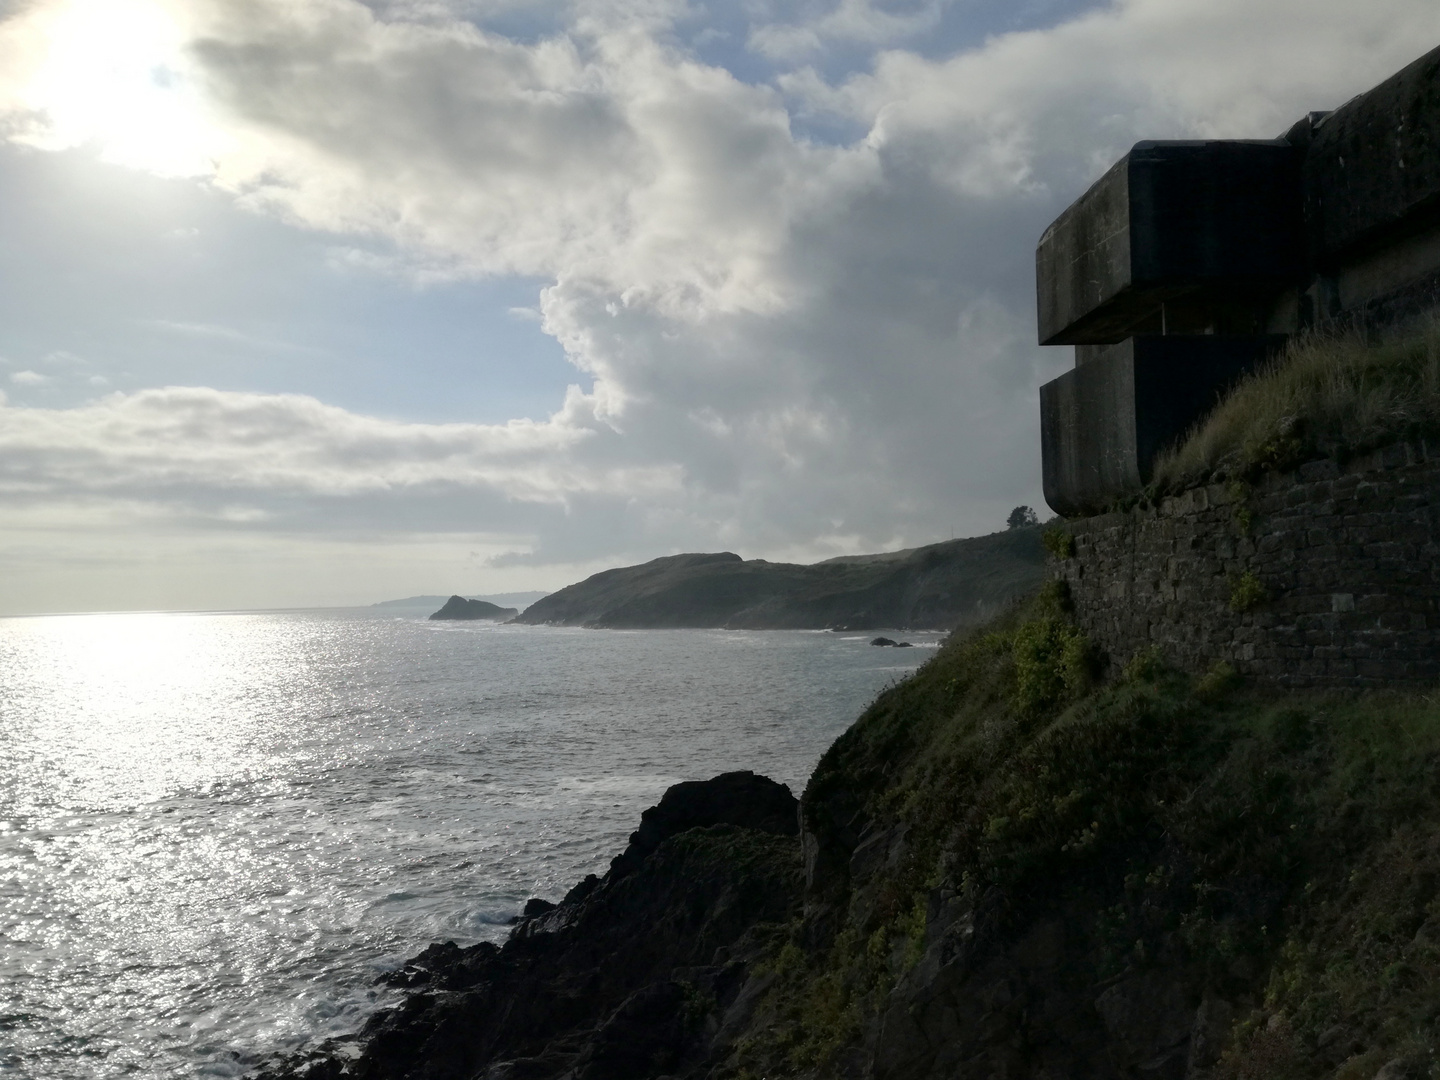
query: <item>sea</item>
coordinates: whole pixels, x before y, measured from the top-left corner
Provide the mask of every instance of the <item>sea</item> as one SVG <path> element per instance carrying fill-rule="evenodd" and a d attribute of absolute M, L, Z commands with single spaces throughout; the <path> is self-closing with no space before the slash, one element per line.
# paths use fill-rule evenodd
<path fill-rule="evenodd" d="M 392 998 L 374 980 L 433 941 L 499 941 L 529 896 L 556 900 L 587 873 L 603 873 L 649 806 L 673 783 L 748 768 L 787 784 L 798 795 L 820 755 L 877 693 L 934 654 L 940 634 L 907 635 L 915 649 L 871 648 L 870 636 L 822 632 L 689 630 L 617 631 L 426 621 L 424 613 L 371 608 L 252 613 L 74 615 L 0 619 L 0 1074 L 22 1080 L 243 1076 L 268 1054 L 306 1048 L 353 1031 Z"/>

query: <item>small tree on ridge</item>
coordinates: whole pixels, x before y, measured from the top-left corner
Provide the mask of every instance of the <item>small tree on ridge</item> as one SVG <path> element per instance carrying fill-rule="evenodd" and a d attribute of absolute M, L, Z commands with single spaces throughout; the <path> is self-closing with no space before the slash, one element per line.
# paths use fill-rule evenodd
<path fill-rule="evenodd" d="M 1012 529 L 1037 525 L 1039 521 L 1038 516 L 1030 506 L 1021 505 L 1014 508 L 1007 518 L 1007 528 Z"/>

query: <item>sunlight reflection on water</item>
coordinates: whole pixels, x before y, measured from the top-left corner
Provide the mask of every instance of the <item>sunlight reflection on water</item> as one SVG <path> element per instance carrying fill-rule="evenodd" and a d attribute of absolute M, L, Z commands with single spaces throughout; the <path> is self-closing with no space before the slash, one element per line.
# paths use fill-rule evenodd
<path fill-rule="evenodd" d="M 0 620 L 0 1010 L 0 1068 L 26 1078 L 232 1076 L 244 1071 L 247 1054 L 351 1030 L 375 1003 L 374 975 L 435 939 L 492 940 L 528 895 L 556 897 L 584 873 L 603 869 L 647 806 L 673 781 L 753 767 L 797 788 L 822 750 L 877 690 L 931 653 L 868 649 L 864 639 L 800 632 L 599 632 L 487 625 L 448 625 L 360 612 L 208 615 L 103 615 Z"/>

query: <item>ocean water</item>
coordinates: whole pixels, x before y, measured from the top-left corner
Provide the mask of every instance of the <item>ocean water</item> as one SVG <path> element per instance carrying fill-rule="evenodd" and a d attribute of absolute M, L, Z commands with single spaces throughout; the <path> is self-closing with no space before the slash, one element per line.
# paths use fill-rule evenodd
<path fill-rule="evenodd" d="M 798 795 L 818 756 L 880 689 L 932 655 L 937 635 L 910 636 L 919 649 L 873 649 L 867 637 L 805 632 L 595 631 L 484 624 L 443 624 L 366 609 L 279 613 L 104 615 L 0 619 L 0 1073 L 28 1080 L 241 1076 L 259 1055 L 353 1031 L 385 998 L 373 979 L 434 940 L 499 940 L 526 897 L 557 898 L 587 872 L 602 872 L 648 807 L 673 783 L 746 767 L 789 784 Z"/>

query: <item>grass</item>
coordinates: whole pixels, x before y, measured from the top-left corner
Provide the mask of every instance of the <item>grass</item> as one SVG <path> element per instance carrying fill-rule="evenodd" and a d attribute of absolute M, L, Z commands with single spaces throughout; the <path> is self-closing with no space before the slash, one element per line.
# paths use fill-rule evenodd
<path fill-rule="evenodd" d="M 1440 1077 L 1440 701 L 1420 694 L 1300 695 L 1247 685 L 1223 664 L 1197 678 L 1166 668 L 1156 655 L 1141 654 L 1104 686 L 1072 672 L 1084 669 L 1062 592 L 1052 589 L 979 631 L 954 638 L 909 681 L 887 690 L 821 760 L 806 792 L 807 822 L 827 844 L 855 817 L 907 827 L 905 857 L 869 887 L 872 903 L 852 903 L 858 883 L 839 879 L 831 887 L 839 921 L 820 939 L 803 920 L 792 925 L 774 964 L 777 981 L 730 1071 L 736 1076 L 833 1076 L 871 1033 L 895 986 L 922 957 L 927 902 L 940 892 L 1006 897 L 1003 938 L 1058 910 L 1085 925 L 1072 970 L 1088 970 L 1095 985 L 1128 971 L 1167 963 L 1240 1006 L 1240 1021 L 1215 1075 L 1226 1080 L 1370 1079 L 1388 1061 L 1405 1065 L 1399 1075 Z"/>
<path fill-rule="evenodd" d="M 1400 440 L 1440 435 L 1440 326 L 1439 322 L 1409 336 L 1372 345 L 1357 336 L 1301 336 L 1294 339 L 1274 362 L 1248 377 L 1176 448 L 1157 459 L 1151 484 L 1159 491 L 1178 491 L 1201 483 L 1253 477 L 1269 469 L 1287 470 L 1309 460 L 1330 457 L 1342 460 Z"/>

